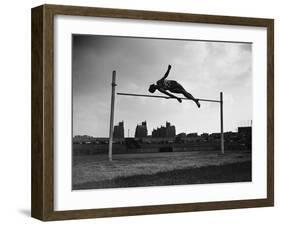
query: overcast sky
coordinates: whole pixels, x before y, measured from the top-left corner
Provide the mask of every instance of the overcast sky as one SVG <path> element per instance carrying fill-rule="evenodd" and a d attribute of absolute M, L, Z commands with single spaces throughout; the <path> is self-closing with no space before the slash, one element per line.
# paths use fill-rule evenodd
<path fill-rule="evenodd" d="M 73 81 L 73 135 L 89 135 L 97 137 L 107 137 L 109 133 L 110 103 L 111 93 L 111 78 L 113 69 L 117 71 L 117 92 L 149 94 L 148 87 L 162 77 L 171 63 L 172 67 L 168 79 L 175 80 L 182 84 L 187 91 L 197 98 L 219 99 L 219 92 L 224 91 L 224 125 L 225 131 L 235 131 L 241 121 L 252 119 L 252 48 L 250 43 L 233 43 L 197 41 L 116 37 L 85 35 L 73 35 L 72 71 Z M 125 136 L 130 129 L 130 136 L 134 135 L 136 124 L 146 120 L 149 134 L 151 134 L 152 129 L 164 125 L 167 120 L 175 125 L 177 134 L 182 132 L 189 133 L 193 132 L 204 133 L 219 132 L 220 127 L 219 116 L 219 104 L 202 102 L 200 110 L 192 101 L 184 101 L 180 103 L 173 99 L 144 98 L 136 97 L 116 96 L 115 111 L 115 124 L 123 120 L 125 128 Z M 161 93 L 155 92 L 156 96 Z"/>

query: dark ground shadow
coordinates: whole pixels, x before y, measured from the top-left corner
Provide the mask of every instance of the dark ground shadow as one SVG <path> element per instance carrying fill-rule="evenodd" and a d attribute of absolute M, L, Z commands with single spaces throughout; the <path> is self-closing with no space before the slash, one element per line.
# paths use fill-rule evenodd
<path fill-rule="evenodd" d="M 119 177 L 111 180 L 107 180 L 94 182 L 88 182 L 81 184 L 75 184 L 71 187 L 74 189 L 94 189 L 132 187 L 157 186 L 179 185 L 196 184 L 222 183 L 239 182 L 248 182 L 252 181 L 252 166 L 251 161 L 245 161 L 247 162 L 233 163 L 220 166 L 211 166 L 196 168 L 192 168 L 180 169 L 164 172 L 160 172 L 155 174 L 149 175 L 138 175 L 123 177 Z"/>

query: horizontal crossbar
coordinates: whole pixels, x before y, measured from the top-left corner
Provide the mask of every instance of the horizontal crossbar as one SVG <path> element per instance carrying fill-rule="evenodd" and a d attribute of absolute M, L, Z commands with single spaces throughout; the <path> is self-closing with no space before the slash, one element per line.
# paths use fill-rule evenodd
<path fill-rule="evenodd" d="M 117 95 L 130 96 L 145 97 L 159 98 L 168 99 L 175 99 L 175 98 L 167 96 L 153 95 L 138 94 L 126 93 L 122 93 L 118 92 Z M 199 99 L 201 98 L 197 99 L 200 101 L 211 102 L 215 102 L 219 103 L 222 101 L 218 100 L 206 99 Z M 179 96 L 179 99 L 184 100 L 191 100 L 188 98 L 180 98 Z"/>

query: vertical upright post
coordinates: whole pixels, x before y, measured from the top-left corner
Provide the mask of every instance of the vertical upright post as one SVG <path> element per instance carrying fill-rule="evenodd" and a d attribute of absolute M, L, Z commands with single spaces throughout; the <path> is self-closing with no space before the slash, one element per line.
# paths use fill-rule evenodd
<path fill-rule="evenodd" d="M 111 102 L 110 120 L 109 137 L 109 154 L 108 152 L 109 161 L 112 161 L 112 150 L 113 136 L 114 118 L 114 113 L 115 99 L 115 95 L 116 77 L 116 71 L 113 71 L 112 76 L 112 80 L 111 87 L 112 85 Z"/>
<path fill-rule="evenodd" d="M 224 154 L 224 138 L 223 123 L 223 92 L 220 92 L 220 125 L 221 129 L 220 127 L 221 132 L 220 130 L 221 136 L 221 154 Z"/>

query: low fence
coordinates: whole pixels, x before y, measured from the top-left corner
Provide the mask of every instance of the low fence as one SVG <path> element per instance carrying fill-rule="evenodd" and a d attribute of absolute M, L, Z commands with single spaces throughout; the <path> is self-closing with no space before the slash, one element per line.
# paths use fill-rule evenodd
<path fill-rule="evenodd" d="M 144 153 L 167 152 L 177 152 L 200 151 L 216 151 L 220 150 L 220 142 L 205 142 L 203 143 L 177 144 L 176 143 L 172 144 L 147 144 L 139 143 L 131 144 L 133 143 L 127 144 L 113 144 L 113 154 L 140 153 Z M 108 154 L 108 144 L 73 144 L 73 155 L 76 156 L 84 155 L 103 154 Z M 245 150 L 249 148 L 243 144 L 235 143 L 225 143 L 225 150 Z"/>

